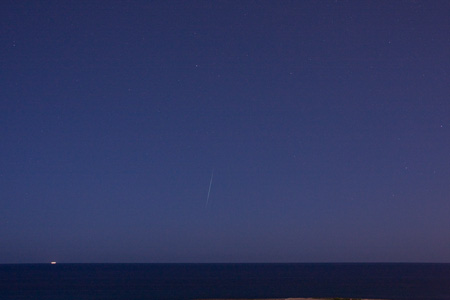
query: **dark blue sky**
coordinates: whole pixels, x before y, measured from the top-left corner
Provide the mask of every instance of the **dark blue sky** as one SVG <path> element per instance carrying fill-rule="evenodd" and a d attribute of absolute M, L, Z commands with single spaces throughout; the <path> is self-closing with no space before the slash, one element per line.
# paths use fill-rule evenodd
<path fill-rule="evenodd" d="M 0 263 L 45 262 L 283 262 L 450 262 L 450 5 L 448 1 L 335 1 L 2 1 L 0 21 Z M 209 201 L 205 207 L 212 170 L 214 174 Z"/>

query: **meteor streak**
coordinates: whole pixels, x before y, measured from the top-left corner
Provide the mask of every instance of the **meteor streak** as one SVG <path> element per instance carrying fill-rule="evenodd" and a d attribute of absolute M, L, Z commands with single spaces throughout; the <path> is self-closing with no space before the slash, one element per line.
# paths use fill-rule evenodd
<path fill-rule="evenodd" d="M 213 179 L 213 174 L 214 170 L 212 170 L 210 182 L 207 196 L 205 207 L 206 208 L 208 204 L 210 195 L 211 188 Z"/>

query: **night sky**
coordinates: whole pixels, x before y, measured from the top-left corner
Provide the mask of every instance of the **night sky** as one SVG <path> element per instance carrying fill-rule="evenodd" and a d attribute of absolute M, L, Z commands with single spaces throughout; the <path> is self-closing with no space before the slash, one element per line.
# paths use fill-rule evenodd
<path fill-rule="evenodd" d="M 1 1 L 0 12 L 0 263 L 72 262 L 450 262 L 450 1 L 331 1 Z"/>

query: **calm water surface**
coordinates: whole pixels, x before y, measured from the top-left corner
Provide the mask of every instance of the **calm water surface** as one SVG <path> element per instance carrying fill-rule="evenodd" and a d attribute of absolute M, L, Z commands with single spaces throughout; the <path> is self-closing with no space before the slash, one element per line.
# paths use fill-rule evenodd
<path fill-rule="evenodd" d="M 47 299 L 121 299 L 152 299 L 156 300 L 167 299 L 230 298 L 346 297 L 366 298 L 450 300 L 450 264 L 55 264 L 24 264 L 20 265 L 0 265 L 0 299 L 32 299 L 36 300 Z"/>

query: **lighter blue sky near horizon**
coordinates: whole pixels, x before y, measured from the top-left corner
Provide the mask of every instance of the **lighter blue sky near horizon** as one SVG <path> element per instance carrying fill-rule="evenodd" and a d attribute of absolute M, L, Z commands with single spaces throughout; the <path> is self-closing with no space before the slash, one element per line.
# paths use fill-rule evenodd
<path fill-rule="evenodd" d="M 450 262 L 450 57 L 450 3 L 444 1 L 110 1 L 3 1 L 0 5 L 1 48 L 0 101 L 0 263 L 57 262 Z M 207 207 L 206 203 L 212 170 L 214 175 Z"/>

